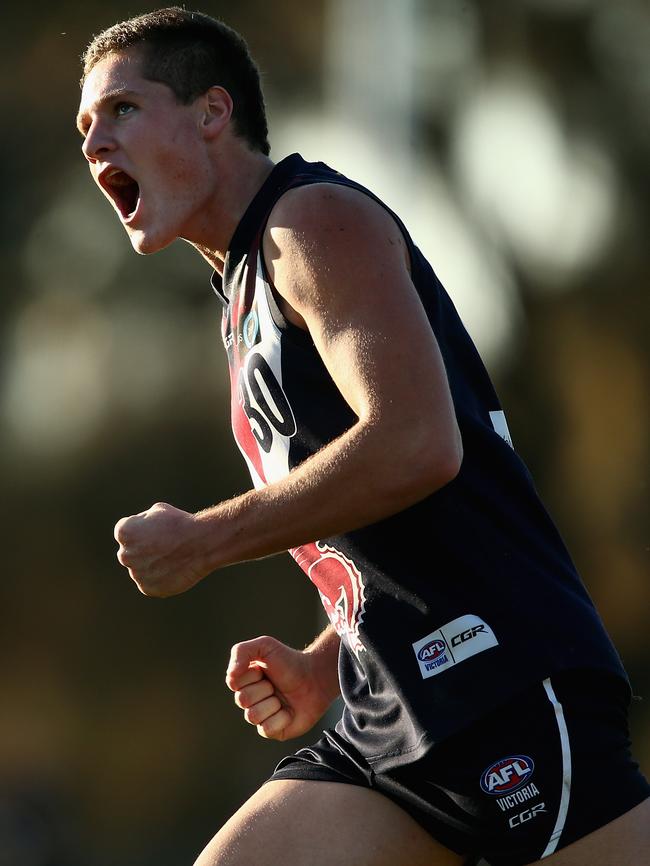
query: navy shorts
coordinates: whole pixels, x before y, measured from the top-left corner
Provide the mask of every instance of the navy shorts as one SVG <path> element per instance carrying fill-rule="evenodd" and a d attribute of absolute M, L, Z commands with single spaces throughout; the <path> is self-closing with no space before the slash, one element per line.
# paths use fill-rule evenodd
<path fill-rule="evenodd" d="M 578 671 L 551 677 L 429 751 L 426 756 L 410 764 L 383 773 L 375 772 L 358 751 L 334 730 L 326 731 L 316 744 L 280 761 L 271 778 L 334 781 L 368 787 L 380 791 L 403 808 L 440 843 L 467 858 L 467 865 L 485 861 L 492 866 L 523 866 L 545 857 L 614 820 L 650 796 L 650 786 L 631 757 L 627 718 L 630 691 L 622 680 L 593 672 Z"/>

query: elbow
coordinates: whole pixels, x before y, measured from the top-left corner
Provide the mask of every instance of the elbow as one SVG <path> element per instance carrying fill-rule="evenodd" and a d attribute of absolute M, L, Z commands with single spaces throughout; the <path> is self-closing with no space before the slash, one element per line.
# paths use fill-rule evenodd
<path fill-rule="evenodd" d="M 456 421 L 444 426 L 427 425 L 420 414 L 411 425 L 403 422 L 387 432 L 386 428 L 373 425 L 361 426 L 365 433 L 372 440 L 372 432 L 381 432 L 374 439 L 376 447 L 369 449 L 369 464 L 372 468 L 368 475 L 367 487 L 383 516 L 397 512 L 429 497 L 454 480 L 459 474 L 463 460 L 463 443 Z"/>
<path fill-rule="evenodd" d="M 413 435 L 400 451 L 403 470 L 399 477 L 395 477 L 395 483 L 399 490 L 395 490 L 396 495 L 403 497 L 403 507 L 422 500 L 433 494 L 454 480 L 459 474 L 463 459 L 463 448 L 460 433 L 456 428 L 455 435 L 432 441 L 431 435 L 421 438 Z"/>
<path fill-rule="evenodd" d="M 456 425 L 454 433 L 455 432 L 449 466 L 451 474 L 448 480 L 450 481 L 454 480 L 459 473 L 462 465 L 464 454 L 462 437 L 460 431 Z"/>
<path fill-rule="evenodd" d="M 437 448 L 431 448 L 430 443 L 428 453 L 422 457 L 421 467 L 423 476 L 427 481 L 428 491 L 432 493 L 448 484 L 458 476 L 462 465 L 463 457 L 463 447 L 460 432 L 456 427 L 454 436 L 444 443 L 440 443 Z"/>

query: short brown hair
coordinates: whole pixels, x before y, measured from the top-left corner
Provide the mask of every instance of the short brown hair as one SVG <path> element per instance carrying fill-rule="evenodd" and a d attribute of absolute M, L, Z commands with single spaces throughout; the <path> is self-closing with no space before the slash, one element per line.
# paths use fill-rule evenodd
<path fill-rule="evenodd" d="M 84 52 L 82 85 L 95 64 L 109 54 L 137 47 L 143 59 L 143 75 L 146 79 L 167 84 L 181 103 L 188 104 L 214 85 L 223 86 L 233 99 L 233 122 L 235 130 L 249 145 L 267 155 L 270 151 L 265 108 L 258 69 L 243 38 L 226 24 L 207 15 L 175 7 L 168 7 L 138 16 L 114 25 L 95 36 Z"/>

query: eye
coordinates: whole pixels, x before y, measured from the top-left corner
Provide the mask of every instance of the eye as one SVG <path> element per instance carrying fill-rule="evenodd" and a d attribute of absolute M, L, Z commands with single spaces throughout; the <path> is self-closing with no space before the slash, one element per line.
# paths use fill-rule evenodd
<path fill-rule="evenodd" d="M 120 102 L 116 104 L 114 109 L 116 117 L 121 117 L 131 113 L 131 111 L 135 109 L 135 107 L 133 104 L 126 102 Z"/>

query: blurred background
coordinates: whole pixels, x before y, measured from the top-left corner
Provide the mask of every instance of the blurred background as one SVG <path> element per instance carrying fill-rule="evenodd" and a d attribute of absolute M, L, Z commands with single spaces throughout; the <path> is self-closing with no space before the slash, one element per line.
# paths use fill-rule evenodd
<path fill-rule="evenodd" d="M 179 598 L 156 602 L 140 596 L 114 558 L 113 522 L 161 500 L 195 511 L 250 486 L 228 427 L 227 378 L 219 335 L 219 306 L 212 296 L 207 265 L 183 242 L 147 260 L 136 256 L 111 210 L 89 179 L 73 123 L 78 101 L 79 57 L 93 33 L 156 5 L 90 1 L 15 5 L 2 18 L 2 280 L 0 330 L 0 442 L 3 572 L 0 589 L 0 866 L 164 866 L 190 863 L 211 834 L 292 746 L 264 742 L 240 717 L 222 681 L 231 643 L 266 632 L 303 646 L 323 624 L 316 595 L 288 556 L 228 568 Z M 207 0 L 197 8 L 227 21 L 246 37 L 264 75 L 275 160 L 295 151 L 330 163 L 373 188 L 400 213 L 450 291 L 485 358 L 505 405 L 516 447 L 528 462 L 630 671 L 636 695 L 632 721 L 638 759 L 650 773 L 649 504 L 649 310 L 650 6 L 641 0 L 295 0 Z"/>

